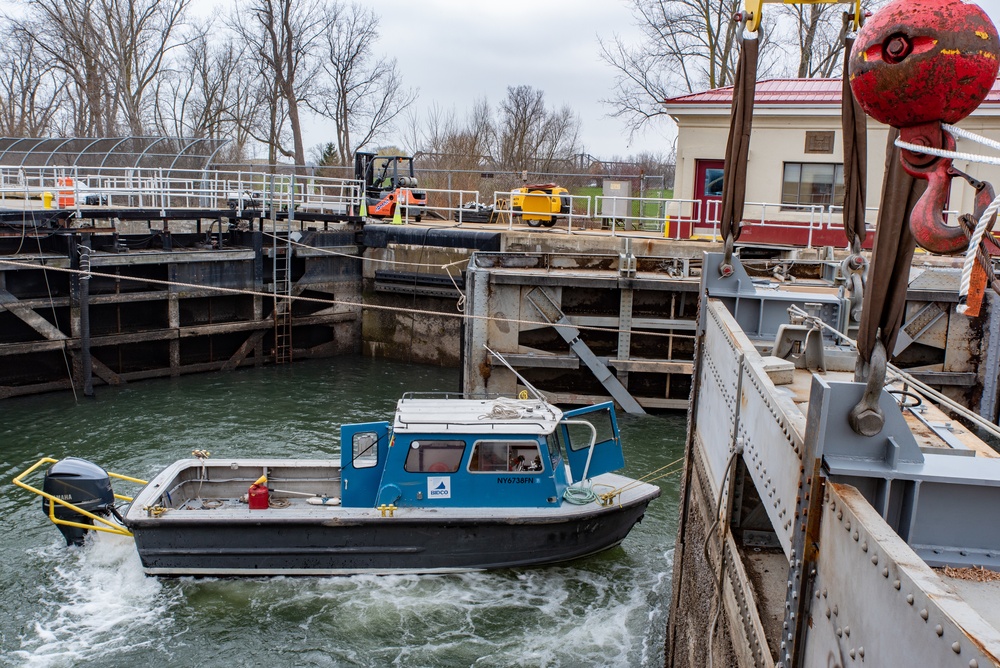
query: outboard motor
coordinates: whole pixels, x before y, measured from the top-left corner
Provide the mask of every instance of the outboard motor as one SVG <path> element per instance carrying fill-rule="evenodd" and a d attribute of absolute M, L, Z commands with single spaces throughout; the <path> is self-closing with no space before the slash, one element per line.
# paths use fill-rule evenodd
<path fill-rule="evenodd" d="M 104 516 L 110 513 L 115 513 L 114 498 L 109 475 L 101 466 L 80 458 L 68 457 L 52 465 L 44 476 L 43 491 L 91 513 Z M 93 526 L 93 520 L 62 504 L 55 504 L 54 516 L 58 519 Z M 87 529 L 78 527 L 56 524 L 69 545 L 83 545 Z M 48 518 L 50 501 L 43 498 L 43 510 Z"/>

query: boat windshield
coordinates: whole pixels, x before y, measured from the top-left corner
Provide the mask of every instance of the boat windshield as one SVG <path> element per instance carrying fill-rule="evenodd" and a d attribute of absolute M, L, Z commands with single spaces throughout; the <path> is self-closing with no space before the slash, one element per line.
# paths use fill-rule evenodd
<path fill-rule="evenodd" d="M 562 465 L 563 457 L 561 446 L 561 440 L 558 435 L 558 430 L 547 436 L 547 443 L 552 470 L 555 471 Z"/>

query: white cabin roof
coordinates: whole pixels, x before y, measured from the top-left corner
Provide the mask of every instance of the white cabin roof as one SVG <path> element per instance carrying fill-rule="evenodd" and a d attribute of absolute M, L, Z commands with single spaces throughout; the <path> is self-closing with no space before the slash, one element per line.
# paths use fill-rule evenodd
<path fill-rule="evenodd" d="M 485 399 L 416 398 L 405 397 L 398 402 L 393 429 L 400 433 L 423 433 L 522 434 L 541 435 L 551 433 L 562 418 L 562 411 L 549 403 L 536 399 L 491 398 Z"/>

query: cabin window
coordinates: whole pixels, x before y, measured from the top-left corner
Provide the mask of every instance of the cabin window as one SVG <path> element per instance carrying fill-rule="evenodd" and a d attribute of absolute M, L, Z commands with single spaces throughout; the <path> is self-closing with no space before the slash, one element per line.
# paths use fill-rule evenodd
<path fill-rule="evenodd" d="M 582 420 L 592 423 L 596 431 L 596 443 L 600 443 L 615 440 L 615 435 L 610 408 L 591 412 L 572 418 L 573 421 Z M 560 440 L 568 437 L 568 443 L 562 442 L 563 447 L 568 446 L 569 450 L 576 451 L 589 447 L 593 433 L 586 425 L 572 422 L 562 423 L 563 428 L 557 430 Z"/>
<path fill-rule="evenodd" d="M 457 472 L 465 451 L 466 443 L 461 440 L 415 440 L 411 442 L 404 467 L 407 472 L 419 472 L 452 473 Z"/>
<path fill-rule="evenodd" d="M 473 472 L 539 472 L 543 470 L 539 447 L 535 441 L 478 441 L 474 446 L 469 465 L 469 470 Z"/>
<path fill-rule="evenodd" d="M 378 434 L 375 432 L 360 432 L 353 435 L 352 444 L 352 463 L 355 468 L 368 468 L 376 466 L 378 462 Z"/>
<path fill-rule="evenodd" d="M 844 173 L 842 164 L 826 163 L 785 163 L 782 188 L 781 203 L 785 205 L 826 205 L 843 206 L 844 198 Z"/>

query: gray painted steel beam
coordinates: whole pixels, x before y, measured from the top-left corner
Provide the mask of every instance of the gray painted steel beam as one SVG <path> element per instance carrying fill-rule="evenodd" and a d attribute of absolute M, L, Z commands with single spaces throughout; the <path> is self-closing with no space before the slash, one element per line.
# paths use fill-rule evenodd
<path fill-rule="evenodd" d="M 645 414 L 644 410 L 610 371 L 580 338 L 580 331 L 572 325 L 546 292 L 541 288 L 535 288 L 526 295 L 527 299 L 548 323 L 554 324 L 557 332 L 569 345 L 571 349 L 587 366 L 623 409 L 629 414 Z"/>

